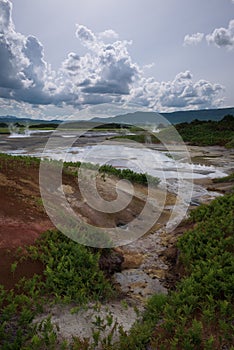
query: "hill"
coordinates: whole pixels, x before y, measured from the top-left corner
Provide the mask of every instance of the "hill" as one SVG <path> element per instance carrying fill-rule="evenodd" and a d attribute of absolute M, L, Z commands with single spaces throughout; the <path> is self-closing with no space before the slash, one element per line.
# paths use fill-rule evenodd
<path fill-rule="evenodd" d="M 224 116 L 229 114 L 234 115 L 234 107 L 229 108 L 217 109 L 196 110 L 184 111 L 180 111 L 168 113 L 159 113 L 163 116 L 172 124 L 177 124 L 185 122 L 191 122 L 196 119 L 202 121 L 212 120 L 213 121 L 217 121 L 221 120 Z M 102 123 L 109 124 L 115 123 L 116 124 L 123 124 L 121 123 L 132 125 L 137 124 L 158 124 L 158 118 L 157 120 L 158 113 L 154 112 L 145 112 L 137 111 L 137 112 L 114 116 L 115 117 L 100 118 L 96 117 L 89 120 L 67 120 L 67 123 L 71 124 L 75 122 L 102 124 Z M 45 120 L 25 118 L 19 118 L 15 116 L 0 116 L 0 123 L 15 123 L 35 125 L 36 124 L 46 124 L 50 123 L 55 124 L 60 124 L 63 120 Z"/>
<path fill-rule="evenodd" d="M 234 108 L 224 108 L 222 109 L 195 110 L 187 111 L 180 111 L 169 113 L 161 113 L 161 115 L 165 117 L 170 123 L 175 124 L 186 122 L 190 122 L 196 119 L 199 120 L 207 120 L 218 121 L 222 119 L 225 115 L 230 114 L 234 114 Z M 129 113 L 124 115 L 119 115 L 114 117 L 104 118 L 95 118 L 91 119 L 92 122 L 103 123 L 116 123 L 139 124 L 157 124 L 157 117 L 158 113 L 152 112 L 137 112 L 133 113 Z"/>
<path fill-rule="evenodd" d="M 176 128 L 181 136 L 185 142 L 187 142 L 191 145 L 208 146 L 217 145 L 224 146 L 227 148 L 233 148 L 234 144 L 234 115 L 227 115 L 219 121 L 208 121 L 194 120 L 190 123 L 184 122 L 186 123 L 177 124 Z"/>
<path fill-rule="evenodd" d="M 6 115 L 8 116 L 0 116 L 0 123 L 4 123 L 6 124 L 13 123 L 28 124 L 32 125 L 33 124 L 38 124 L 38 123 L 42 124 L 46 124 L 50 123 L 57 124 L 61 123 L 61 120 L 45 120 L 35 119 L 25 118 L 21 118 L 14 116 Z"/>
<path fill-rule="evenodd" d="M 147 136 L 151 135 L 150 136 L 151 143 L 159 143 L 161 139 L 166 140 L 170 142 L 175 138 L 174 129 L 176 128 L 178 132 L 182 138 L 184 142 L 194 146 L 213 146 L 215 145 L 224 146 L 227 148 L 234 148 L 234 116 L 229 114 L 218 121 L 207 120 L 200 120 L 196 119 L 189 123 L 187 122 L 180 123 L 175 125 L 175 127 L 170 126 L 165 128 L 162 128 L 158 134 L 150 134 L 145 130 L 141 128 L 134 130 L 134 134 L 128 135 L 115 136 L 114 139 L 127 139 L 132 140 L 136 142 L 143 143 L 147 143 Z"/>

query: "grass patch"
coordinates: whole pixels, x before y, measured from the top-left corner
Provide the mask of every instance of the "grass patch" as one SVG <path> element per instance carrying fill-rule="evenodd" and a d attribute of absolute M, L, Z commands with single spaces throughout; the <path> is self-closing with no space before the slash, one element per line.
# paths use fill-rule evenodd
<path fill-rule="evenodd" d="M 97 164 L 76 162 L 64 162 L 56 160 L 50 160 L 48 159 L 42 160 L 39 158 L 28 156 L 14 156 L 0 153 L 0 165 L 1 169 L 17 168 L 19 166 L 24 166 L 28 167 L 33 166 L 40 166 L 41 161 L 49 164 L 59 168 L 63 167 L 63 172 L 67 174 L 77 176 L 78 172 L 78 168 L 82 165 L 82 168 L 86 169 L 95 170 L 97 171 L 105 177 L 105 174 L 113 175 L 121 179 L 125 179 L 137 183 L 144 185 L 150 184 L 156 186 L 160 183 L 160 179 L 152 176 L 146 173 L 137 173 L 129 169 L 118 169 L 110 165 L 105 165 L 101 166 Z"/>
<path fill-rule="evenodd" d="M 1 168 L 4 169 L 16 168 L 22 166 L 22 167 L 39 166 L 41 159 L 35 157 L 27 156 L 18 156 L 9 155 L 4 153 L 0 153 L 0 160 Z"/>
<path fill-rule="evenodd" d="M 143 144 L 147 144 L 149 143 L 156 144 L 160 143 L 159 139 L 155 136 L 150 133 L 142 132 L 139 133 L 135 135 L 124 135 L 112 137 L 111 139 L 121 140 L 122 139 L 128 139 L 128 140 Z"/>
<path fill-rule="evenodd" d="M 0 127 L 0 134 L 10 134 L 10 132 L 8 128 L 9 127 Z"/>

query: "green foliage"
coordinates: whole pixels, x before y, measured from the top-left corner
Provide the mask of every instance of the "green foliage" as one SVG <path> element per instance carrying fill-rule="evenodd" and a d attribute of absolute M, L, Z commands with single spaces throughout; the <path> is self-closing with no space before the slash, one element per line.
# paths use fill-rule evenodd
<path fill-rule="evenodd" d="M 10 134 L 10 132 L 8 128 L 9 127 L 1 126 L 0 127 L 0 134 L 8 134 L 6 135 Z M 4 123 L 1 124 L 4 125 Z"/>
<path fill-rule="evenodd" d="M 177 133 L 175 131 L 175 127 L 182 139 L 192 145 L 206 146 L 219 145 L 224 146 L 228 148 L 234 148 L 234 116 L 230 115 L 226 115 L 222 120 L 218 121 L 208 121 L 194 120 L 190 123 L 185 122 L 176 125 L 172 127 L 168 127 L 160 131 L 157 136 L 152 135 L 145 132 L 139 131 L 134 135 L 126 135 L 115 137 L 113 139 L 126 139 L 144 144 L 149 142 L 155 144 L 160 143 L 160 139 L 165 141 L 163 142 L 180 141 Z"/>
<path fill-rule="evenodd" d="M 70 175 L 77 176 L 78 170 L 82 165 L 82 169 L 92 170 L 96 170 L 101 174 L 108 174 L 113 175 L 121 179 L 125 179 L 133 182 L 145 185 L 152 185 L 157 186 L 161 180 L 146 173 L 137 173 L 129 169 L 118 169 L 110 165 L 105 165 L 101 166 L 98 164 L 75 162 L 65 162 L 56 160 L 52 160 L 46 159 L 42 160 L 38 158 L 29 156 L 14 156 L 0 153 L 0 169 L 4 168 L 9 169 L 9 168 L 14 169 L 21 166 L 27 167 L 34 166 L 39 166 L 41 161 L 43 162 L 45 166 L 48 164 L 50 170 L 53 168 L 56 172 L 56 169 L 63 169 L 63 172 Z M 37 199 L 37 204 L 41 205 L 40 199 Z"/>
<path fill-rule="evenodd" d="M 99 168 L 99 172 L 102 173 L 112 174 L 118 177 L 118 178 L 128 180 L 137 183 L 145 185 L 158 185 L 160 181 L 159 178 L 154 177 L 144 173 L 137 173 L 129 169 L 117 169 L 110 165 L 104 165 Z"/>
<path fill-rule="evenodd" d="M 128 135 L 116 136 L 112 138 L 118 140 L 125 139 L 139 143 L 143 144 L 148 143 L 156 144 L 160 143 L 159 139 L 154 135 L 150 133 L 148 133 L 144 131 L 145 132 L 138 132 L 137 134 L 133 135 Z"/>
<path fill-rule="evenodd" d="M 229 194 L 218 198 L 208 205 L 202 205 L 190 213 L 190 221 L 195 226 L 180 238 L 178 244 L 180 261 L 186 273 L 184 277 L 177 285 L 175 291 L 171 291 L 168 296 L 162 295 L 155 295 L 147 303 L 146 311 L 134 325 L 128 334 L 119 326 L 120 338 L 119 342 L 113 344 L 113 332 L 118 328 L 110 313 L 105 320 L 97 316 L 94 322 L 93 337 L 95 345 L 102 345 L 103 350 L 120 350 L 125 349 L 130 350 L 151 348 L 156 349 L 213 349 L 232 348 L 234 329 L 233 305 L 234 285 L 234 259 L 233 255 L 234 239 L 234 194 Z M 67 302 L 76 301 L 79 305 L 90 300 L 98 300 L 111 296 L 111 287 L 98 266 L 99 252 L 83 247 L 56 231 L 47 231 L 37 242 L 35 246 L 31 246 L 28 250 L 28 254 L 33 259 L 42 261 L 45 267 L 43 278 L 35 275 L 32 279 L 20 281 L 18 296 L 14 291 L 7 292 L 0 285 L 0 348 L 4 350 L 55 349 L 95 349 L 87 341 L 74 338 L 71 344 L 58 342 L 57 329 L 52 324 L 50 318 L 42 321 L 41 325 L 32 325 L 32 318 L 41 310 L 41 306 L 49 297 L 54 300 Z M 110 326 L 110 333 L 101 341 L 102 333 Z M 12 264 L 11 271 L 15 271 L 17 265 Z"/>
<path fill-rule="evenodd" d="M 221 178 L 214 179 L 213 181 L 216 183 L 230 182 L 234 182 L 234 173 L 233 173 L 229 175 Z"/>
<path fill-rule="evenodd" d="M 30 280 L 22 279 L 14 291 L 7 292 L 0 285 L 0 348 L 4 350 L 10 350 L 21 349 L 25 350 L 34 349 L 56 349 L 60 348 L 68 349 L 64 344 L 58 347 L 57 333 L 49 318 L 34 326 L 31 321 L 38 312 L 42 312 L 42 305 L 50 301 L 55 302 L 75 302 L 79 304 L 87 303 L 91 300 L 102 300 L 113 296 L 113 291 L 109 281 L 105 277 L 103 273 L 99 268 L 99 261 L 100 253 L 85 247 L 76 243 L 59 232 L 60 231 L 48 231 L 41 236 L 34 246 L 28 247 L 27 257 L 20 252 L 21 259 L 30 258 L 34 260 L 40 260 L 44 265 L 44 276 L 34 275 Z M 17 263 L 13 263 L 11 267 L 13 274 L 17 266 Z M 108 318 L 107 323 L 112 321 Z"/>
<path fill-rule="evenodd" d="M 14 156 L 2 153 L 0 153 L 0 164 L 2 169 L 6 168 L 7 169 L 15 169 L 18 167 L 23 166 L 21 167 L 37 166 L 39 165 L 41 160 L 39 158 L 28 156 Z"/>
<path fill-rule="evenodd" d="M 234 148 L 234 137 L 232 137 L 232 139 L 228 142 L 225 144 L 225 147 L 228 149 Z"/>
<path fill-rule="evenodd" d="M 29 247 L 28 250 L 32 258 L 42 261 L 45 267 L 44 273 L 45 279 L 43 285 L 45 292 L 60 298 L 65 298 L 66 301 L 75 301 L 81 303 L 87 302 L 93 299 L 99 300 L 111 295 L 111 287 L 109 283 L 105 278 L 103 273 L 99 268 L 100 253 L 95 253 L 88 248 L 73 241 L 58 231 L 46 231 L 36 243 L 36 246 Z"/>
<path fill-rule="evenodd" d="M 42 123 L 38 124 L 33 124 L 29 126 L 29 129 L 39 129 L 46 130 L 55 129 L 57 128 L 59 124 L 57 123 Z"/>
<path fill-rule="evenodd" d="M 221 121 L 203 121 L 195 120 L 190 123 L 183 123 L 176 125 L 177 130 L 185 142 L 189 142 L 192 145 L 207 146 L 218 145 L 225 146 L 228 148 L 233 148 L 234 144 L 234 116 L 230 115 L 226 115 Z"/>
<path fill-rule="evenodd" d="M 141 350 L 146 349 L 147 344 L 150 342 L 155 326 L 160 320 L 163 309 L 165 304 L 167 300 L 167 296 L 163 294 L 156 294 L 149 299 L 147 303 L 147 307 L 145 312 L 140 318 L 133 326 L 130 330 L 130 333 L 128 334 L 120 329 L 120 341 L 112 346 L 110 349 L 115 349 L 121 350 L 119 349 L 134 350 L 136 349 Z"/>
<path fill-rule="evenodd" d="M 100 166 L 97 164 L 88 163 L 74 162 L 76 163 L 70 162 L 64 162 L 64 164 L 63 165 L 66 173 L 71 173 L 75 175 L 77 175 L 77 171 L 82 165 L 82 169 L 93 170 L 97 170 L 100 174 L 104 175 L 106 174 L 113 175 L 119 178 L 119 179 L 123 179 L 128 180 L 132 182 L 141 184 L 146 185 L 152 185 L 156 186 L 160 183 L 160 179 L 156 177 L 154 177 L 146 173 L 137 173 L 129 169 L 119 169 L 107 164 Z"/>
<path fill-rule="evenodd" d="M 147 305 L 146 311 L 144 314 L 143 320 L 153 321 L 155 325 L 157 323 L 160 317 L 162 311 L 167 301 L 167 296 L 163 294 L 155 294 L 148 300 Z"/>
<path fill-rule="evenodd" d="M 119 343 L 112 349 L 146 349 L 146 345 L 150 343 L 149 348 L 156 349 L 220 349 L 224 347 L 230 348 L 234 341 L 234 310 L 233 306 L 234 284 L 234 259 L 233 255 L 234 239 L 234 195 L 226 195 L 215 200 L 209 205 L 203 205 L 191 212 L 190 220 L 195 223 L 194 228 L 186 233 L 179 239 L 178 246 L 180 254 L 180 260 L 186 270 L 186 276 L 177 284 L 177 288 L 167 296 L 155 296 L 149 301 L 141 322 L 136 323 L 131 330 L 129 335 L 123 335 Z"/>

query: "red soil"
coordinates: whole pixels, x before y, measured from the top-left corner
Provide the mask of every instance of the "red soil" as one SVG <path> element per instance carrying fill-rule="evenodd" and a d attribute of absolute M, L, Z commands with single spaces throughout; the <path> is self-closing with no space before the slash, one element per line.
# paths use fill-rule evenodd
<path fill-rule="evenodd" d="M 38 183 L 38 166 L 34 166 L 26 167 L 22 161 L 8 160 L 0 158 L 0 284 L 3 284 L 7 289 L 12 288 L 17 281 L 22 277 L 32 277 L 34 273 L 41 273 L 43 269 L 42 265 L 37 262 L 30 262 L 25 261 L 18 266 L 14 274 L 11 271 L 11 265 L 15 260 L 15 251 L 17 247 L 33 244 L 40 234 L 53 226 L 43 209 L 40 203 L 40 193 Z"/>
<path fill-rule="evenodd" d="M 2 284 L 7 288 L 12 288 L 17 281 L 22 277 L 31 277 L 35 273 L 42 272 L 43 268 L 41 264 L 29 262 L 20 264 L 17 268 L 13 275 L 11 271 L 11 264 L 15 262 L 15 252 L 17 248 L 33 244 L 38 237 L 45 231 L 54 227 L 52 223 L 49 219 L 43 207 L 40 194 L 39 185 L 39 164 L 28 164 L 19 158 L 10 158 L 0 157 L 0 259 L 0 284 Z M 97 226 L 109 227 L 113 227 L 119 223 L 130 222 L 141 209 L 144 202 L 140 198 L 135 197 L 129 206 L 129 210 L 123 210 L 116 214 L 104 214 L 93 209 L 83 202 L 81 196 L 76 180 L 74 176 L 64 175 L 62 180 L 73 192 L 72 197 L 79 206 L 74 209 L 88 222 Z M 114 179 L 108 178 L 107 181 L 100 180 L 99 185 L 100 192 L 103 197 L 107 196 L 109 200 L 113 200 L 116 196 Z"/>

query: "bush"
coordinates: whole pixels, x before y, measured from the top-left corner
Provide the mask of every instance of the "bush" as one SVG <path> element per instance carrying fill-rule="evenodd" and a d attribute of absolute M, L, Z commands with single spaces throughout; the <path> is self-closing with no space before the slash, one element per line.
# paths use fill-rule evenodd
<path fill-rule="evenodd" d="M 111 286 L 104 276 L 104 274 L 99 268 L 99 264 L 100 254 L 97 252 L 75 242 L 56 230 L 54 231 L 46 231 L 38 240 L 35 247 L 33 246 L 28 248 L 29 253 L 33 259 L 41 260 L 45 267 L 44 273 L 45 279 L 44 286 L 45 292 L 54 296 L 58 296 L 67 300 L 83 303 L 92 300 L 98 300 L 103 299 L 111 294 Z"/>
<path fill-rule="evenodd" d="M 224 146 L 228 148 L 233 148 L 234 144 L 233 145 L 234 135 L 234 117 L 231 115 L 226 115 L 222 120 L 218 121 L 203 121 L 195 120 L 190 123 L 185 123 L 177 124 L 176 127 L 181 136 L 185 142 L 189 142 L 192 145 L 208 146 L 217 145 Z"/>

